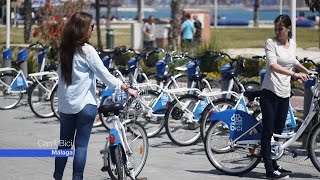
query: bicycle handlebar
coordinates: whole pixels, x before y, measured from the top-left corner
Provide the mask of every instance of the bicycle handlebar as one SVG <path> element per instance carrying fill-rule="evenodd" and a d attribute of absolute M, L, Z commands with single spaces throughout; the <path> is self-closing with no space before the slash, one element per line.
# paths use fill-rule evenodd
<path fill-rule="evenodd" d="M 34 43 L 28 46 L 30 48 L 31 48 L 35 46 L 40 46 L 41 49 L 49 48 L 38 41 L 35 42 L 37 43 Z"/>

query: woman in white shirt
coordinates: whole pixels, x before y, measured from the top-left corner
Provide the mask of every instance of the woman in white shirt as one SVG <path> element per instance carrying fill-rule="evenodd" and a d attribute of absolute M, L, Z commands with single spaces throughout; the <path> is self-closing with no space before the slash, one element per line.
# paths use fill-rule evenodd
<path fill-rule="evenodd" d="M 58 72 L 59 76 L 58 95 L 58 106 L 60 113 L 60 143 L 58 149 L 70 149 L 75 143 L 75 149 L 73 161 L 73 180 L 83 179 L 83 173 L 86 161 L 88 143 L 94 120 L 97 113 L 97 107 L 95 98 L 96 82 L 96 75 L 110 87 L 119 87 L 126 91 L 133 96 L 137 97 L 137 91 L 128 87 L 124 83 L 113 76 L 104 65 L 94 47 L 88 43 L 94 30 L 94 26 L 91 15 L 85 12 L 75 12 L 66 24 L 62 33 L 62 38 L 59 51 L 59 67 Z M 67 157 L 56 157 L 55 162 L 55 171 L 53 175 L 55 179 L 62 179 L 65 166 L 67 162 Z"/>
<path fill-rule="evenodd" d="M 308 70 L 296 60 L 296 43 L 292 38 L 292 29 L 290 17 L 287 15 L 279 15 L 274 22 L 275 37 L 266 40 L 265 51 L 267 59 L 266 60 L 266 73 L 262 85 L 261 97 L 260 102 L 262 113 L 262 117 L 263 129 L 261 141 L 261 154 L 264 161 L 266 172 L 266 177 L 276 179 L 286 178 L 291 171 L 285 170 L 281 166 L 277 165 L 276 161 L 271 159 L 271 138 L 273 133 L 277 134 L 281 134 L 285 124 L 289 105 L 289 100 L 291 89 L 291 77 L 300 79 L 304 81 L 308 80 Z M 295 69 L 298 69 L 300 72 L 296 74 Z M 275 138 L 276 142 L 277 138 Z"/>

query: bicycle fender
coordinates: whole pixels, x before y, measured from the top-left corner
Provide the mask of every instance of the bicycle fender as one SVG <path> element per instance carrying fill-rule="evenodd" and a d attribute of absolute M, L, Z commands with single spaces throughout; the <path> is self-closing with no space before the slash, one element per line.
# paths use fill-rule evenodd
<path fill-rule="evenodd" d="M 249 132 L 244 135 L 243 136 L 244 133 L 252 127 L 257 124 L 257 120 L 251 115 L 246 112 L 240 110 L 234 109 L 229 109 L 219 112 L 214 112 L 209 116 L 208 120 L 212 122 L 221 121 L 225 123 L 228 127 L 230 131 L 229 137 L 231 141 L 237 138 L 242 135 L 243 135 L 239 140 L 260 140 L 261 138 L 261 133 L 262 125 L 260 124 L 255 128 Z"/>
<path fill-rule="evenodd" d="M 110 155 L 112 163 L 114 164 L 116 163 L 115 156 L 114 157 L 115 152 L 114 152 L 116 148 L 116 147 L 120 146 L 122 147 L 121 150 L 123 161 L 125 163 L 127 162 L 126 155 L 124 151 L 124 149 L 122 145 L 120 144 L 116 144 L 118 145 L 113 145 L 109 147 L 110 151 Z"/>
<path fill-rule="evenodd" d="M 110 142 L 110 146 L 115 146 L 121 144 L 119 132 L 115 129 L 111 129 L 109 133 L 109 138 L 112 134 L 115 138 L 115 143 L 111 144 Z"/>

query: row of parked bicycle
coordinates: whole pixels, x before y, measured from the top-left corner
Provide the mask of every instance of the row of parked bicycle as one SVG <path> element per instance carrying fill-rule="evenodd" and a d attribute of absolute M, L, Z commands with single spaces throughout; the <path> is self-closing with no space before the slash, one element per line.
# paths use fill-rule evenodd
<path fill-rule="evenodd" d="M 138 90 L 140 97 L 133 99 L 121 90 L 107 87 L 97 79 L 97 99 L 99 107 L 98 119 L 109 132 L 105 147 L 102 151 L 104 163 L 102 171 L 108 171 L 112 179 L 121 179 L 125 176 L 136 177 L 141 171 L 147 159 L 148 151 L 148 138 L 155 136 L 164 128 L 169 137 L 175 144 L 183 146 L 195 144 L 201 139 L 205 142 L 206 153 L 209 160 L 217 169 L 228 174 L 237 175 L 248 172 L 256 166 L 261 158 L 259 154 L 261 129 L 261 115 L 259 103 L 259 94 L 260 84 L 256 82 L 241 82 L 236 70 L 240 61 L 231 57 L 225 52 L 216 52 L 213 61 L 218 61 L 220 57 L 226 57 L 229 61 L 220 69 L 222 80 L 207 79 L 206 75 L 200 72 L 200 68 L 202 57 L 191 57 L 186 54 L 177 54 L 173 52 L 166 52 L 162 49 L 138 52 L 132 49 L 118 48 L 112 51 L 100 54 L 105 65 L 114 75 Z M 19 102 L 23 94 L 28 93 L 28 102 L 33 112 L 40 117 L 50 117 L 55 115 L 59 117 L 56 94 L 58 78 L 54 71 L 43 71 L 29 75 L 29 81 L 24 77 L 22 72 L 13 68 L 0 68 L 0 109 L 9 109 L 15 107 Z M 288 152 L 296 155 L 296 152 L 287 150 L 288 146 L 299 138 L 319 107 L 317 102 L 318 96 L 313 96 L 311 110 L 304 124 L 302 119 L 295 116 L 293 107 L 289 108 L 286 127 L 282 135 L 274 135 L 284 140 L 289 140 L 283 143 L 273 142 L 273 158 L 278 159 Z M 315 166 L 320 171 L 320 164 L 316 156 L 315 149 L 318 139 L 314 137 L 320 133 L 320 125 L 316 125 L 315 130 L 311 131 L 309 153 Z M 133 57 L 127 59 L 128 67 L 116 66 L 116 57 L 129 52 L 135 53 Z M 156 67 L 156 73 L 152 75 L 147 75 L 141 71 L 141 60 L 145 60 L 144 64 L 150 67 Z M 148 57 L 161 52 L 165 54 L 163 58 L 152 63 L 147 61 Z M 316 74 L 311 80 L 312 91 L 317 95 L 319 84 Z M 184 62 L 187 63 L 179 67 L 175 66 L 176 62 Z M 255 55 L 254 59 L 263 59 L 263 57 Z M 312 60 L 304 59 L 308 62 L 313 62 Z M 99 121 L 94 124 L 99 126 Z M 171 70 L 172 64 L 175 70 Z"/>

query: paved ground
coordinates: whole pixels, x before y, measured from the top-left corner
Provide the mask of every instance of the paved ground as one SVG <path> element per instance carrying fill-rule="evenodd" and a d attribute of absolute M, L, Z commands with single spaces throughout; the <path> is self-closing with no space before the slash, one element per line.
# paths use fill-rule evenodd
<path fill-rule="evenodd" d="M 139 177 L 145 177 L 150 180 L 161 180 L 165 179 L 172 180 L 194 180 L 213 179 L 234 180 L 235 178 L 242 179 L 257 179 L 264 178 L 264 169 L 261 163 L 252 172 L 240 177 L 228 176 L 219 173 L 208 161 L 204 152 L 202 143 L 193 146 L 183 147 L 179 147 L 171 143 L 166 134 L 163 132 L 157 137 L 149 139 L 150 146 L 148 159 L 145 167 Z M 47 147 L 38 144 L 41 141 L 53 142 L 58 140 L 59 122 L 55 118 L 41 119 L 34 116 L 24 101 L 18 108 L 12 110 L 0 111 L 0 148 L 54 148 L 57 146 L 48 144 Z M 43 180 L 52 179 L 52 175 L 54 166 L 54 158 L 0 158 L 0 169 L 1 179 L 8 180 L 32 180 L 36 179 Z M 91 136 L 86 169 L 85 168 L 84 179 L 89 180 L 103 180 L 110 179 L 107 173 L 101 172 L 102 160 L 98 150 L 103 149 L 105 138 L 105 130 L 101 127 L 93 129 Z M 306 156 L 299 156 L 294 159 L 289 156 L 284 156 L 278 164 L 296 172 L 291 175 L 291 179 L 320 179 L 319 173 L 311 164 L 309 159 L 305 160 Z M 65 172 L 65 180 L 71 179 L 72 167 L 72 158 L 70 158 Z"/>

